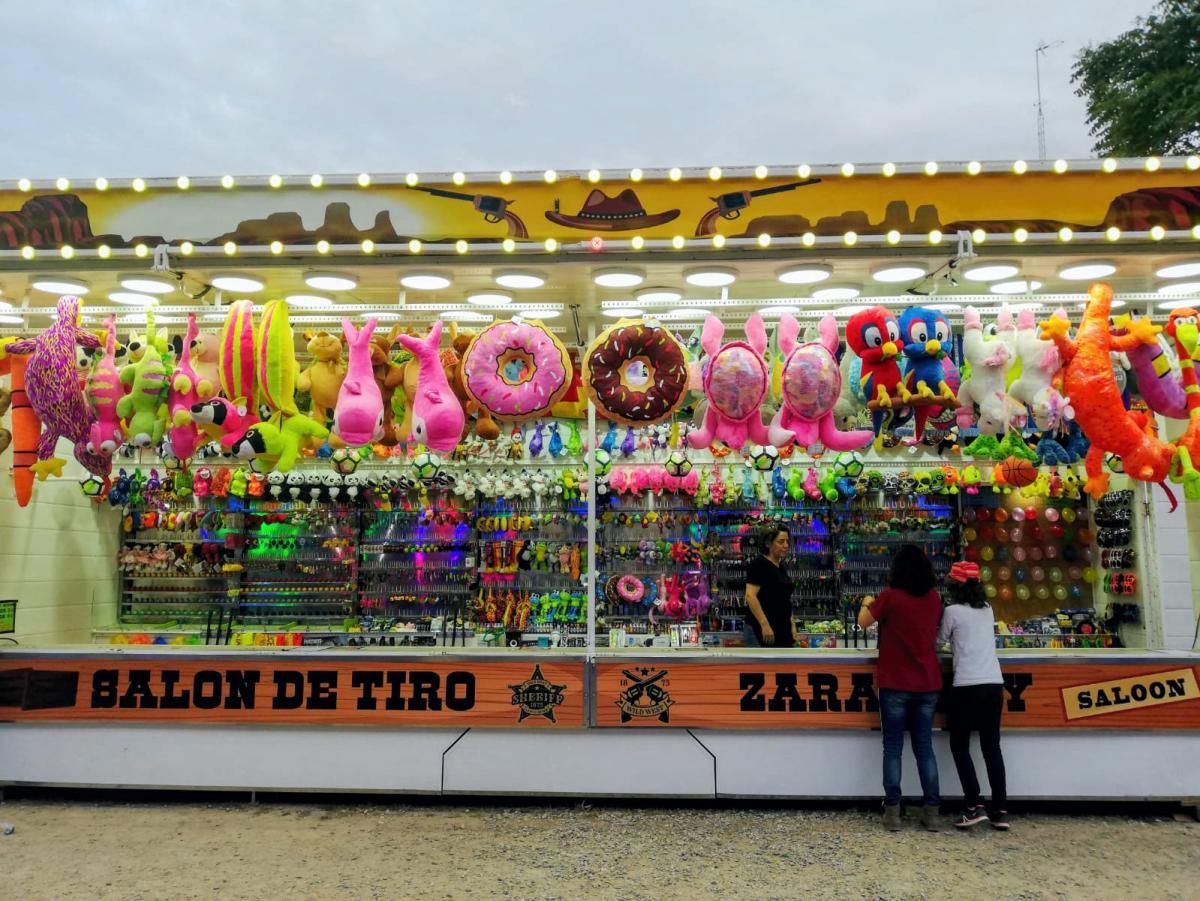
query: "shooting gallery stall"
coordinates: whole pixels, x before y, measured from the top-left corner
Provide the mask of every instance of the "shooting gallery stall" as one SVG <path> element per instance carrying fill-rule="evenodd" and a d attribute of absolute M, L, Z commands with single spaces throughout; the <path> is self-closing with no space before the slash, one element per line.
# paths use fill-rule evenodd
<path fill-rule="evenodd" d="M 895 548 L 916 542 L 943 578 L 953 560 L 974 561 L 995 612 L 1005 684 L 1004 738 L 1013 798 L 1200 798 L 1191 755 L 1200 721 L 1192 551 L 1200 419 L 1192 416 L 1200 298 L 1200 157 L 1133 160 L 816 165 L 614 171 L 0 181 L 0 444 L 0 590 L 15 646 L 0 646 L 0 784 L 685 797 L 869 797 L 879 793 L 875 635 L 854 622 L 862 599 L 881 590 Z M 795 629 L 787 648 L 747 647 L 746 570 L 765 522 L 788 526 Z M 939 734 L 944 793 L 958 790 Z"/>

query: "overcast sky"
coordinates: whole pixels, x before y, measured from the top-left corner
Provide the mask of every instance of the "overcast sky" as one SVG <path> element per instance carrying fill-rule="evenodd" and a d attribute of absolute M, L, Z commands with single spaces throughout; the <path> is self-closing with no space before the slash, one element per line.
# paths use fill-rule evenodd
<path fill-rule="evenodd" d="M 32 177 L 436 171 L 862 161 L 1036 158 L 1034 48 L 1040 41 L 1064 41 L 1045 56 L 1042 76 L 1049 158 L 1092 156 L 1082 103 L 1070 86 L 1070 67 L 1081 46 L 1115 36 L 1152 8 L 1152 0 L 692 0 L 577 2 L 558 0 L 343 2 L 323 0 L 0 0 L 4 37 L 0 68 L 7 97 L 0 151 L 0 178 Z"/>

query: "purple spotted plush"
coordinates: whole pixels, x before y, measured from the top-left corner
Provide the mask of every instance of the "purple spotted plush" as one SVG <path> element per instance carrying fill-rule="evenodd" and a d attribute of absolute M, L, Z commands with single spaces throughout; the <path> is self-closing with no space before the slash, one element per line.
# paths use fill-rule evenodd
<path fill-rule="evenodd" d="M 105 479 L 111 472 L 111 459 L 87 450 L 89 429 L 96 416 L 87 403 L 77 374 L 75 345 L 95 349 L 100 347 L 100 339 L 78 325 L 80 299 L 71 295 L 60 297 L 57 306 L 57 320 L 36 338 L 22 339 L 8 345 L 7 352 L 30 355 L 25 374 L 27 396 L 43 427 L 37 446 L 38 461 L 30 468 L 42 481 L 50 474 L 61 476 L 64 460 L 53 455 L 60 436 L 73 442 L 75 458 L 92 474 Z"/>

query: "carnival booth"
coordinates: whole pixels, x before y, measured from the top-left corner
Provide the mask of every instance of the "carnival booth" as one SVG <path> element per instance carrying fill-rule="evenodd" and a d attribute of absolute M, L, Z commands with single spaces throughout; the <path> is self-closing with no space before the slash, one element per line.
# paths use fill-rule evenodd
<path fill-rule="evenodd" d="M 0 626 L 15 643 L 0 650 L 0 783 L 583 795 L 862 797 L 878 793 L 874 632 L 855 625 L 861 599 L 881 589 L 898 545 L 921 544 L 942 576 L 956 559 L 974 560 L 996 613 L 1007 697 L 1004 723 L 1014 797 L 1200 798 L 1193 755 L 1200 714 L 1188 515 L 1199 495 L 1200 157 L 1169 159 L 517 173 L 0 181 L 0 467 Z M 745 572 L 765 523 L 783 523 L 791 533 L 795 649 L 746 647 Z"/>

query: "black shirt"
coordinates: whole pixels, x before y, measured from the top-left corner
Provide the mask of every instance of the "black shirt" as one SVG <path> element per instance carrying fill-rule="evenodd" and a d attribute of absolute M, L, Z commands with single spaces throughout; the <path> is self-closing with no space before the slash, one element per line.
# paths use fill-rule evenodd
<path fill-rule="evenodd" d="M 774 642 L 770 645 L 763 640 L 762 628 L 757 618 L 748 609 L 747 618 L 760 644 L 765 647 L 794 647 L 791 600 L 794 584 L 783 567 L 773 563 L 763 554 L 748 564 L 746 584 L 758 586 L 758 602 L 774 634 Z"/>

